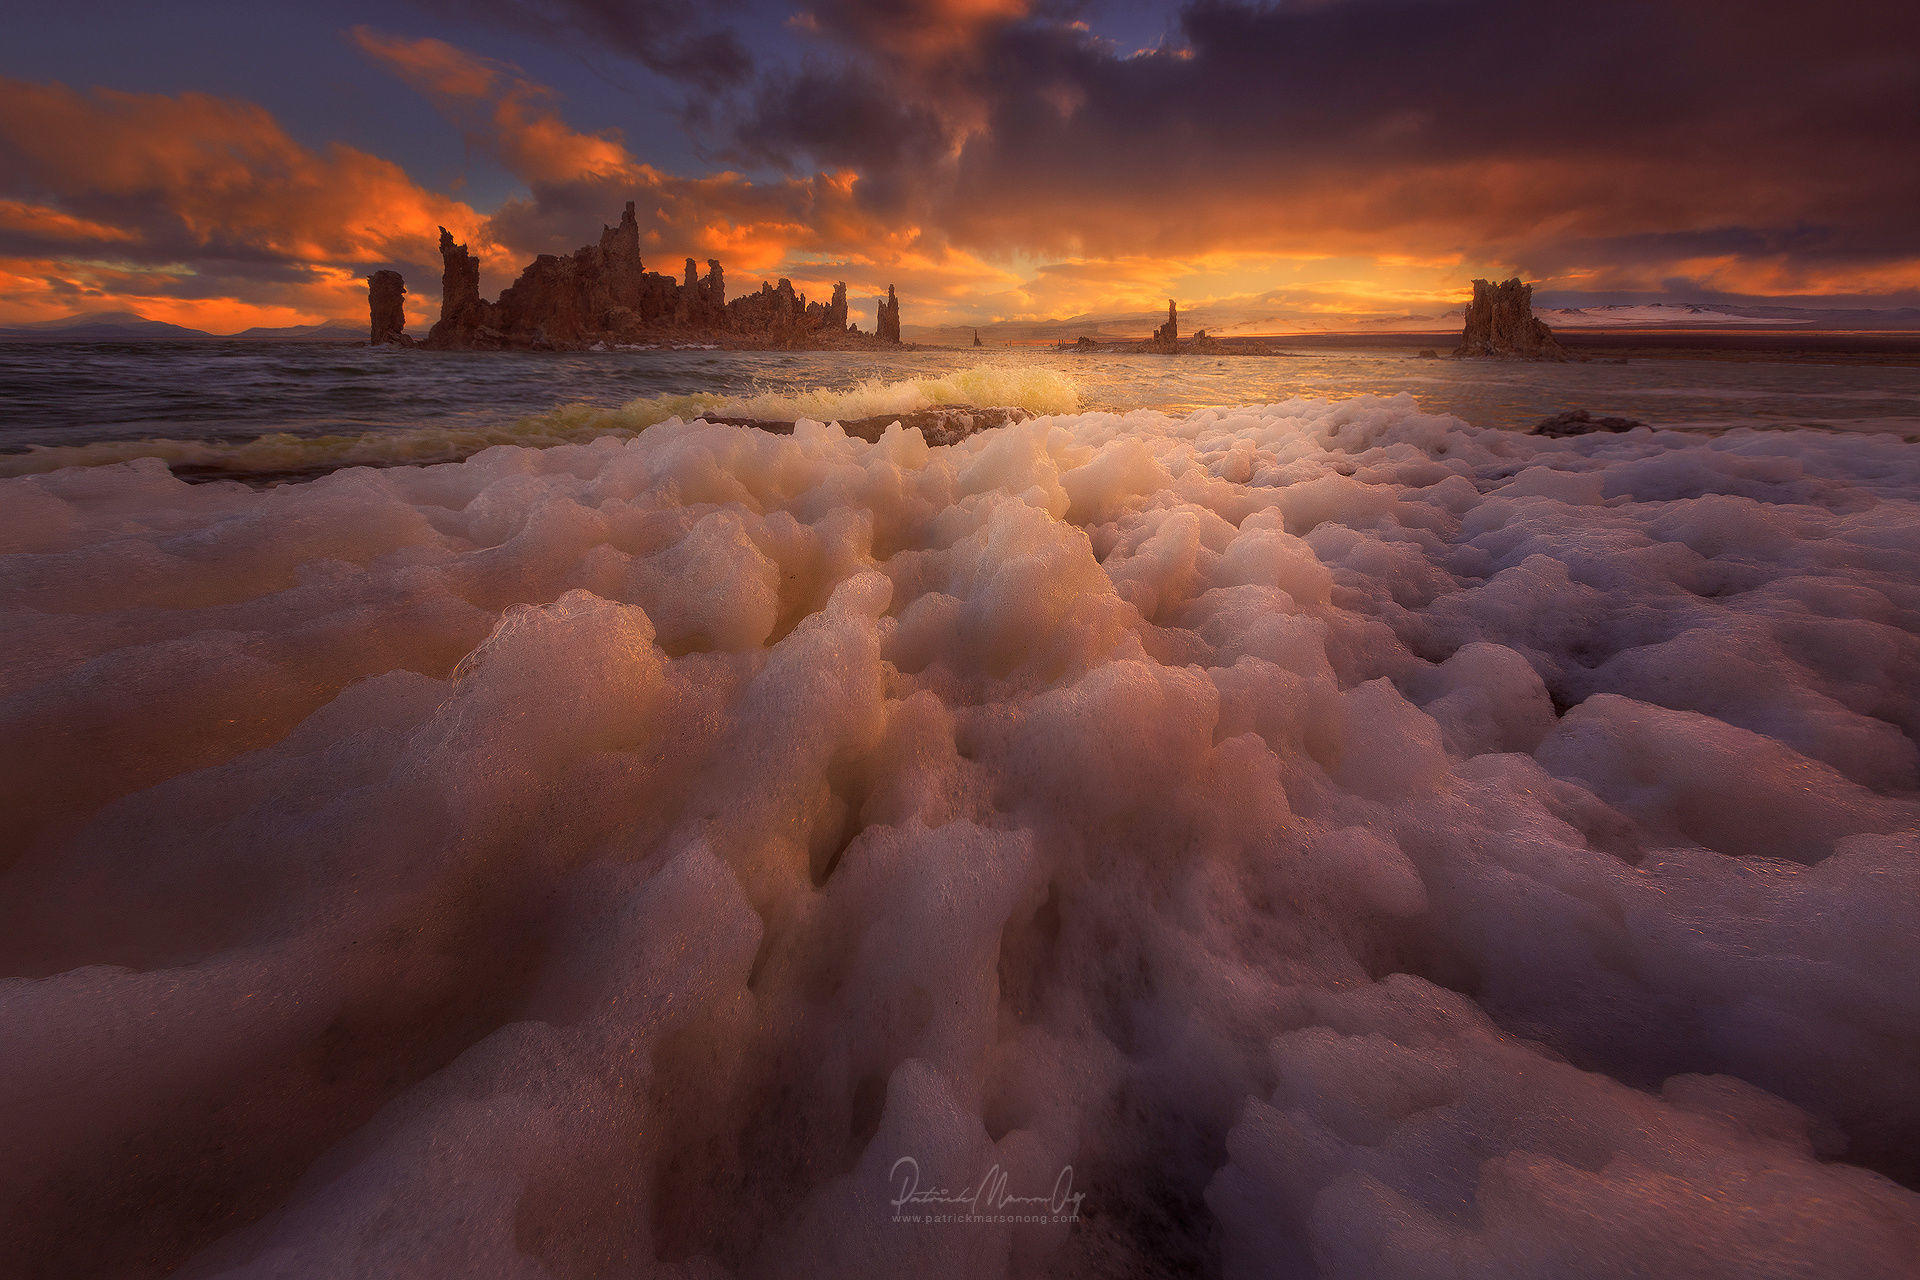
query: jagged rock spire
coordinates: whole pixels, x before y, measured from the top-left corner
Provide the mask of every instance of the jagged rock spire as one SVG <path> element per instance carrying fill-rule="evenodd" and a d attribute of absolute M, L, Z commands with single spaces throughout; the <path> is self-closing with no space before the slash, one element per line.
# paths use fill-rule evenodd
<path fill-rule="evenodd" d="M 1178 351 L 1178 331 L 1176 303 L 1169 298 L 1168 309 L 1168 319 L 1164 325 L 1155 330 L 1149 345 L 1151 350 L 1171 354 Z"/>
<path fill-rule="evenodd" d="M 1473 281 L 1473 297 L 1465 312 L 1462 342 L 1453 355 L 1457 357 L 1496 357 L 1538 359 L 1566 359 L 1566 352 L 1547 326 L 1532 315 L 1532 287 L 1515 277 L 1497 285 L 1481 278 Z"/>
<path fill-rule="evenodd" d="M 404 340 L 405 323 L 404 304 L 405 286 L 400 272 L 386 269 L 377 271 L 368 277 L 370 321 L 370 344 L 375 346 Z"/>

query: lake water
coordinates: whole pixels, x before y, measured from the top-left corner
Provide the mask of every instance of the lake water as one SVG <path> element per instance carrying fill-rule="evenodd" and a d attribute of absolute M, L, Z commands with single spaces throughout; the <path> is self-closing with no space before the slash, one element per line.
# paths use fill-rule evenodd
<path fill-rule="evenodd" d="M 1172 411 L 1283 400 L 1409 394 L 1426 410 L 1455 414 L 1473 425 L 1520 429 L 1566 408 L 1626 416 L 1669 428 L 1800 427 L 1920 434 L 1920 368 L 1667 358 L 1616 363 L 1528 364 L 1419 360 L 1408 349 L 1312 350 L 1281 358 L 1079 354 L 1046 350 L 851 352 L 438 353 L 315 343 L 89 344 L 0 344 L 0 475 L 157 455 L 184 472 L 300 471 L 341 465 L 448 459 L 497 443 L 546 443 L 606 430 L 634 430 L 674 414 L 756 405 L 765 412 L 884 412 L 975 396 L 1018 400 L 1037 411 L 1157 408 Z"/>

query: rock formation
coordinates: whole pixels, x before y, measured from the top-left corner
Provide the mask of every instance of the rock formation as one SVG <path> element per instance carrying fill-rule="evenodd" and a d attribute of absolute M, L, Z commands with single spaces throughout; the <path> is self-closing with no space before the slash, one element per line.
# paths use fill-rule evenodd
<path fill-rule="evenodd" d="M 1598 432 L 1621 433 L 1648 425 L 1638 420 L 1613 416 L 1595 417 L 1584 408 L 1563 412 L 1543 420 L 1530 429 L 1530 434 L 1553 438 L 1562 438 Z"/>
<path fill-rule="evenodd" d="M 776 285 L 763 283 L 760 290 L 727 304 L 727 314 L 732 326 L 745 331 L 776 332 L 799 329 L 802 325 L 807 305 L 803 296 L 796 293 L 790 281 L 782 277 Z"/>
<path fill-rule="evenodd" d="M 806 303 L 802 324 L 808 329 L 838 334 L 848 332 L 848 310 L 845 284 L 841 283 L 836 285 L 832 298 L 828 303 Z"/>
<path fill-rule="evenodd" d="M 688 259 L 688 282 L 682 289 L 676 310 L 676 317 L 679 323 L 696 328 L 718 329 L 726 323 L 725 281 L 721 264 L 716 260 L 707 260 L 707 274 L 702 278 L 693 272 L 693 259 Z"/>
<path fill-rule="evenodd" d="M 890 283 L 887 298 L 878 303 L 876 310 L 876 334 L 882 342 L 900 343 L 900 326 L 899 305 L 894 287 Z"/>
<path fill-rule="evenodd" d="M 1168 320 L 1148 338 L 1099 340 L 1083 334 L 1074 342 L 1060 341 L 1054 349 L 1088 354 L 1136 355 L 1141 354 L 1229 356 L 1234 357 L 1289 357 L 1293 354 L 1265 339 L 1242 337 L 1220 338 L 1202 329 L 1183 341 L 1178 334 L 1177 308 L 1170 300 Z"/>
<path fill-rule="evenodd" d="M 484 304 L 479 293 L 479 263 L 464 244 L 456 244 L 446 228 L 440 227 L 439 248 L 443 261 L 441 316 L 429 332 L 428 343 L 434 346 L 460 332 L 479 328 Z"/>
<path fill-rule="evenodd" d="M 1496 285 L 1480 278 L 1473 281 L 1473 297 L 1466 311 L 1462 342 L 1453 354 L 1456 358 L 1483 357 L 1530 359 L 1566 359 L 1566 352 L 1545 324 L 1533 316 L 1531 307 L 1532 287 L 1515 278 Z"/>
<path fill-rule="evenodd" d="M 1145 349 L 1149 351 L 1175 355 L 1178 351 L 1178 331 L 1176 306 L 1173 300 L 1169 298 L 1168 318 L 1165 324 L 1156 329 Z"/>
<path fill-rule="evenodd" d="M 441 315 L 424 345 L 442 349 L 580 349 L 602 344 L 657 344 L 682 339 L 721 342 L 733 346 L 802 347 L 868 341 L 848 324 L 845 283 L 837 284 L 830 303 L 810 303 L 785 278 L 729 303 L 720 262 L 710 259 L 703 277 L 692 258 L 685 259 L 681 279 L 644 269 L 635 205 L 629 201 L 617 226 L 603 227 L 599 240 L 567 255 L 540 254 L 494 302 L 479 296 L 479 260 L 441 228 L 440 248 L 443 264 Z M 889 292 L 896 336 L 898 304 Z"/>
<path fill-rule="evenodd" d="M 370 344 L 376 346 L 391 343 L 406 343 L 404 304 L 405 291 L 403 278 L 399 272 L 391 270 L 378 270 L 368 277 L 370 321 Z"/>
<path fill-rule="evenodd" d="M 1022 422 L 1033 416 L 1030 411 L 1017 406 L 1001 407 L 944 406 L 933 408 L 853 419 L 838 419 L 836 424 L 849 436 L 877 442 L 885 431 L 895 425 L 919 432 L 929 445 L 937 446 L 953 444 L 977 432 Z M 797 424 L 791 420 L 705 414 L 702 419 L 712 423 L 754 428 L 776 434 L 792 434 Z"/>

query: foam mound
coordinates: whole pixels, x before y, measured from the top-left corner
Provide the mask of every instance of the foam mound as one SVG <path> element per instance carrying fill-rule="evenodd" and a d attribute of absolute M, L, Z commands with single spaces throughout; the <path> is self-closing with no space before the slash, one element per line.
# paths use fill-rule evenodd
<path fill-rule="evenodd" d="M 1520 437 L 1423 414 L 1405 397 L 1167 414 L 1053 413 L 937 448 L 898 428 L 869 443 L 810 420 L 786 437 L 669 416 L 641 431 L 280 486 L 185 485 L 152 459 L 0 482 L 0 975 L 0 1231 L 18 1276 L 1168 1275 L 1377 1277 L 1912 1276 L 1920 1259 L 1920 751 L 1920 446 L 1807 432 Z"/>

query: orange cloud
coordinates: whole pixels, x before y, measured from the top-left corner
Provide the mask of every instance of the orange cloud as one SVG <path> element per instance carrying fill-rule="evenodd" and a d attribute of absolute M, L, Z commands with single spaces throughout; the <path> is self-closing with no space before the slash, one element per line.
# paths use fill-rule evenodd
<path fill-rule="evenodd" d="M 1031 0 L 829 0 L 810 14 L 815 27 L 832 29 L 882 53 L 920 64 L 976 52 L 983 32 L 1027 18 L 1033 7 Z"/>
<path fill-rule="evenodd" d="M 34 239 L 53 241 L 110 242 L 134 239 L 131 233 L 105 223 L 78 217 L 56 208 L 16 200 L 0 199 L 0 230 L 15 232 Z"/>
<path fill-rule="evenodd" d="M 238 328 L 364 314 L 364 272 L 391 264 L 409 277 L 416 320 L 431 315 L 440 224 L 481 254 L 488 293 L 498 292 L 533 254 L 572 250 L 634 200 L 650 265 L 677 275 L 682 256 L 722 259 L 734 294 L 781 275 L 818 297 L 844 279 L 857 301 L 900 287 L 910 325 L 1152 314 L 1168 296 L 1244 325 L 1318 324 L 1446 310 L 1472 274 L 1526 274 L 1551 289 L 1665 292 L 1677 277 L 1719 293 L 1868 295 L 1920 290 L 1920 265 L 1905 248 L 1792 252 L 1798 227 L 1839 225 L 1862 180 L 1848 157 L 1800 168 L 1793 183 L 1737 157 L 1687 148 L 1420 148 L 1432 112 L 1398 107 L 1357 123 L 1341 147 L 1206 106 L 1225 92 L 1187 50 L 1156 50 L 1122 61 L 1082 27 L 1037 28 L 1028 0 L 820 0 L 800 26 L 891 61 L 878 96 L 833 97 L 831 75 L 773 100 L 780 116 L 848 138 L 864 120 L 873 146 L 762 178 L 730 171 L 678 176 L 646 163 L 615 130 L 589 131 L 567 122 L 560 97 L 515 66 L 446 44 L 355 27 L 354 47 L 421 94 L 524 182 L 525 192 L 487 213 L 417 184 L 398 164 L 341 144 L 306 147 L 259 106 L 203 94 L 137 94 L 0 80 L 0 319 L 21 320 L 91 308 L 123 308 L 200 327 Z M 937 102 L 937 130 L 927 147 L 882 145 L 923 118 L 880 111 L 902 87 Z M 1243 43 L 1236 26 L 1195 45 L 1216 68 Z M 1258 27 L 1283 21 L 1277 12 L 1236 18 Z"/>
<path fill-rule="evenodd" d="M 203 297 L 180 293 L 203 283 L 197 273 L 185 265 L 146 267 L 122 262 L 44 258 L 0 257 L 0 325 L 27 323 L 82 313 L 128 311 L 153 319 L 224 335 L 257 326 L 278 327 L 305 324 L 328 318 L 361 319 L 365 311 L 365 282 L 356 268 L 314 267 L 299 284 L 281 284 L 256 299 L 215 292 Z"/>
<path fill-rule="evenodd" d="M 0 152 L 33 187 L 54 193 L 62 210 L 165 250 L 227 249 L 301 261 L 371 262 L 403 259 L 441 223 L 471 233 L 482 221 L 473 209 L 415 185 L 398 165 L 338 143 L 317 152 L 294 141 L 266 111 L 256 105 L 200 94 L 135 94 L 99 89 L 83 94 L 63 86 L 0 78 Z"/>
<path fill-rule="evenodd" d="M 518 69 L 431 38 L 410 39 L 357 25 L 349 34 L 357 48 L 425 96 L 464 129 L 490 143 L 511 172 L 530 183 L 619 174 L 634 163 L 616 133 L 589 134 L 571 128 L 561 119 L 553 90 L 526 78 Z"/>
<path fill-rule="evenodd" d="M 971 296 L 1009 286 L 1018 277 L 974 254 L 955 249 L 915 224 L 891 221 L 862 204 L 857 172 L 843 169 L 763 182 L 727 170 L 691 178 L 668 174 L 633 157 L 616 135 L 582 133 L 563 120 L 556 95 L 514 68 L 433 39 L 409 39 L 359 27 L 352 34 L 356 46 L 466 128 L 470 136 L 531 186 L 534 197 L 507 202 L 489 223 L 486 235 L 524 258 L 541 251 L 564 251 L 590 238 L 627 200 L 634 200 L 643 230 L 643 249 L 657 268 L 676 274 L 681 257 L 721 259 L 735 294 L 757 286 L 759 278 L 785 277 L 822 297 L 844 280 L 855 295 L 884 293 L 888 283 L 906 287 L 920 303 L 945 316 Z M 508 283 L 504 277 L 482 280 L 487 292 Z"/>
<path fill-rule="evenodd" d="M 131 309 L 153 318 L 221 330 L 355 316 L 364 309 L 363 275 L 374 266 L 401 263 L 432 269 L 437 226 L 445 224 L 489 253 L 482 217 L 466 204 L 423 188 L 392 162 L 338 143 L 316 150 L 293 140 L 269 113 L 253 104 L 201 94 L 136 94 L 0 78 L 0 169 L 16 192 L 38 198 L 0 198 L 0 234 L 17 250 L 33 245 L 70 254 L 64 258 L 15 256 L 0 313 L 12 321 L 48 318 L 81 309 Z"/>

